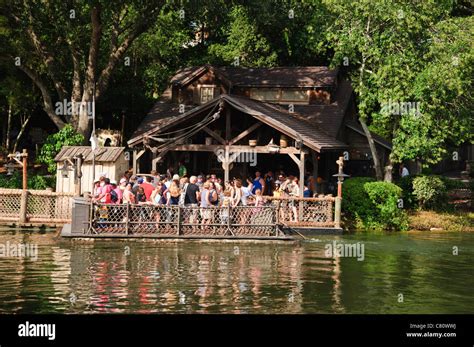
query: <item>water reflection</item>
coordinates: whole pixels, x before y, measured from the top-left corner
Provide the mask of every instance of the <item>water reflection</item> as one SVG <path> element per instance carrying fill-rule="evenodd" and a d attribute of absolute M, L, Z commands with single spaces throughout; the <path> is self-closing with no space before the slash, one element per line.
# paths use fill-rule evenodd
<path fill-rule="evenodd" d="M 474 235 L 451 235 L 433 239 L 408 235 L 389 236 L 383 235 L 328 236 L 298 244 L 286 244 L 167 242 L 128 242 L 105 240 L 82 242 L 55 239 L 52 233 L 28 233 L 13 231 L 1 231 L 0 241 L 38 243 L 38 260 L 11 258 L 0 258 L 0 312 L 131 313 L 386 313 L 430 312 L 443 313 L 473 312 L 473 301 L 469 288 L 473 288 L 472 263 L 474 251 Z M 353 258 L 326 258 L 323 245 L 335 239 L 348 242 L 365 242 L 365 261 L 360 262 Z M 456 258 L 450 256 L 449 250 L 453 242 L 463 245 L 463 255 Z M 403 292 L 407 302 L 400 304 L 396 299 L 399 292 Z"/>

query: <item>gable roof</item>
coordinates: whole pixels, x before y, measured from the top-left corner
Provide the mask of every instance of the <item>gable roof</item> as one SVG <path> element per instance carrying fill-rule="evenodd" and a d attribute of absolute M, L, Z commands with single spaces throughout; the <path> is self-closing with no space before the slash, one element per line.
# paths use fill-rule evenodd
<path fill-rule="evenodd" d="M 225 99 L 231 104 L 242 111 L 275 128 L 285 134 L 295 139 L 301 138 L 304 144 L 311 148 L 320 152 L 326 150 L 344 149 L 348 147 L 346 144 L 329 135 L 324 131 L 310 121 L 305 117 L 295 112 L 290 113 L 287 109 L 275 104 L 267 103 L 238 96 L 232 95 L 233 96 L 225 95 Z"/>
<path fill-rule="evenodd" d="M 82 154 L 83 158 L 83 162 L 91 162 L 93 157 L 93 153 L 90 146 L 64 146 L 58 154 L 56 155 L 55 160 L 56 162 L 60 162 L 78 155 Z M 101 147 L 95 150 L 95 162 L 114 162 L 123 154 L 125 147 Z"/>
<path fill-rule="evenodd" d="M 222 100 L 233 107 L 257 119 L 262 122 L 295 139 L 301 139 L 305 145 L 317 151 L 343 149 L 349 146 L 329 135 L 315 125 L 303 116 L 296 113 L 290 113 L 287 109 L 275 104 L 267 103 L 238 96 L 223 94 L 209 102 L 177 116 L 162 117 L 157 125 L 146 132 L 138 135 L 131 139 L 128 143 L 132 145 L 139 143 L 145 134 L 157 133 L 183 120 L 188 119 L 201 112 L 214 106 Z"/>
<path fill-rule="evenodd" d="M 182 87 L 190 83 L 208 71 L 211 71 L 230 85 L 235 86 L 244 86 L 249 87 L 253 86 L 266 87 L 329 87 L 334 85 L 337 79 L 338 69 L 330 69 L 325 66 L 285 67 L 255 68 L 241 67 L 216 67 L 209 65 L 180 69 L 172 78 L 170 83 Z"/>

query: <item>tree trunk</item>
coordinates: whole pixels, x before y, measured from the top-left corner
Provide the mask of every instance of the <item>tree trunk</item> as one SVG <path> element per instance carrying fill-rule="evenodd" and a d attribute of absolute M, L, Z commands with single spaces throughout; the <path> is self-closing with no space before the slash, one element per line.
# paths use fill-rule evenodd
<path fill-rule="evenodd" d="M 16 138 L 13 149 L 13 153 L 16 153 L 18 144 L 20 139 L 24 132 L 31 118 L 31 113 L 26 119 L 24 122 L 22 122 L 21 128 Z"/>
<path fill-rule="evenodd" d="M 8 152 L 10 148 L 10 135 L 11 127 L 12 109 L 11 104 L 9 104 L 8 112 L 7 129 L 6 136 L 6 140 L 5 147 Z"/>
<path fill-rule="evenodd" d="M 391 160 L 390 155 L 388 161 L 388 162 L 386 166 L 385 167 L 385 172 L 384 181 L 387 182 L 392 182 L 393 180 L 392 172 L 393 168 L 393 164 Z"/>
<path fill-rule="evenodd" d="M 381 166 L 380 161 L 375 143 L 368 127 L 365 121 L 361 116 L 359 120 L 361 124 L 368 141 L 372 157 L 373 157 L 374 169 L 375 169 L 376 177 L 378 181 L 382 181 L 383 179 L 383 175 Z"/>

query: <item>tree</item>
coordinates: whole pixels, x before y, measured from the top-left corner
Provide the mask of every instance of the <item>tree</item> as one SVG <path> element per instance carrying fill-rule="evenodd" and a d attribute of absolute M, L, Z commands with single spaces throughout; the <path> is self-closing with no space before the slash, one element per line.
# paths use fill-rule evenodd
<path fill-rule="evenodd" d="M 10 34 L 7 39 L 8 52 L 2 52 L 2 59 L 8 59 L 31 79 L 41 92 L 44 111 L 59 129 L 70 123 L 80 133 L 86 136 L 90 129 L 90 104 L 93 98 L 92 94 L 95 86 L 95 101 L 100 100 L 108 88 L 111 77 L 118 64 L 127 62 L 125 54 L 135 40 L 152 25 L 158 16 L 168 5 L 163 1 L 130 1 L 125 4 L 103 1 L 84 1 L 73 4 L 68 2 L 16 1 L 9 5 L 7 15 Z M 58 114 L 54 101 L 67 102 L 70 97 L 71 105 L 65 114 Z"/>
<path fill-rule="evenodd" d="M 328 38 L 334 51 L 333 64 L 338 65 L 343 62 L 349 62 L 347 69 L 357 96 L 359 119 L 369 142 L 377 178 L 382 179 L 382 166 L 369 129 L 375 130 L 393 141 L 393 151 L 390 159 L 399 162 L 408 158 L 412 159 L 429 154 L 422 146 L 420 139 L 428 139 L 428 134 L 434 132 L 428 128 L 431 124 L 413 116 L 424 112 L 428 104 L 421 101 L 417 85 L 430 63 L 431 35 L 437 24 L 448 18 L 453 8 L 452 1 L 399 2 L 395 1 L 360 1 L 350 4 L 341 0 L 325 0 L 324 2 L 334 17 L 334 23 L 328 31 Z M 388 104 L 393 103 L 397 105 L 423 105 L 406 112 L 393 112 Z M 410 138 L 415 147 L 407 150 L 406 138 Z M 440 65 L 436 66 L 448 73 L 451 67 Z M 449 98 L 443 97 L 443 102 L 449 102 Z M 430 142 L 429 149 L 436 143 Z"/>
<path fill-rule="evenodd" d="M 277 56 L 270 46 L 267 40 L 257 32 L 255 22 L 250 19 L 244 8 L 240 6 L 235 6 L 230 13 L 230 17 L 231 21 L 228 30 L 228 36 L 226 44 L 214 44 L 209 47 L 210 54 L 214 55 L 224 63 L 229 64 L 261 67 L 262 66 L 275 66 L 277 61 Z"/>

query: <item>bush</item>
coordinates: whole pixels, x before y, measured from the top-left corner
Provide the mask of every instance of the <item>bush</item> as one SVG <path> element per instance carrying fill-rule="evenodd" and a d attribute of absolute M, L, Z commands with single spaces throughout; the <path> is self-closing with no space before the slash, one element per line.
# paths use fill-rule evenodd
<path fill-rule="evenodd" d="M 47 188 L 55 188 L 55 176 L 33 175 L 29 175 L 27 181 L 27 185 L 28 189 L 43 190 Z M 0 175 L 0 188 L 18 189 L 22 189 L 22 172 L 16 171 L 10 176 L 4 175 Z"/>
<path fill-rule="evenodd" d="M 368 225 L 377 229 L 393 229 L 404 230 L 408 229 L 408 218 L 406 213 L 399 205 L 399 200 L 402 196 L 403 190 L 398 186 L 389 182 L 369 182 L 364 184 L 364 188 L 369 196 L 371 203 L 376 207 L 372 214 L 372 225 Z"/>
<path fill-rule="evenodd" d="M 45 143 L 42 147 L 38 156 L 38 160 L 39 162 L 47 165 L 48 172 L 54 174 L 56 171 L 56 164 L 54 160 L 55 156 L 59 153 L 63 146 L 68 146 L 79 145 L 84 142 L 84 136 L 75 132 L 75 131 L 71 125 L 66 125 L 65 127 L 56 133 L 48 136 Z"/>
<path fill-rule="evenodd" d="M 400 178 L 396 183 L 402 190 L 402 196 L 404 207 L 404 208 L 409 209 L 417 209 L 418 207 L 418 202 L 415 195 L 413 193 L 413 180 L 419 176 L 414 176 L 411 175 Z"/>
<path fill-rule="evenodd" d="M 20 172 L 16 171 L 10 176 L 4 175 L 0 175 L 0 188 L 17 189 L 22 188 L 22 175 Z"/>
<path fill-rule="evenodd" d="M 344 182 L 343 187 L 344 191 L 342 205 L 343 211 L 355 221 L 358 228 L 369 229 L 391 229 L 404 230 L 408 228 L 408 219 L 404 210 L 398 207 L 398 201 L 402 196 L 402 189 L 393 183 L 383 182 L 375 182 L 374 178 L 364 177 L 352 178 Z"/>
<path fill-rule="evenodd" d="M 447 200 L 447 192 L 446 187 L 443 181 L 440 177 L 436 176 L 422 176 L 416 177 L 413 181 L 413 193 L 416 198 L 418 202 L 420 207 L 424 209 L 429 208 L 438 208 L 444 206 Z"/>
<path fill-rule="evenodd" d="M 364 184 L 368 182 L 374 182 L 375 180 L 370 177 L 356 177 L 345 180 L 343 184 L 343 189 L 342 210 L 355 220 L 356 222 L 362 220 L 367 220 L 370 216 L 372 212 L 373 207 L 366 192 L 364 188 Z"/>

